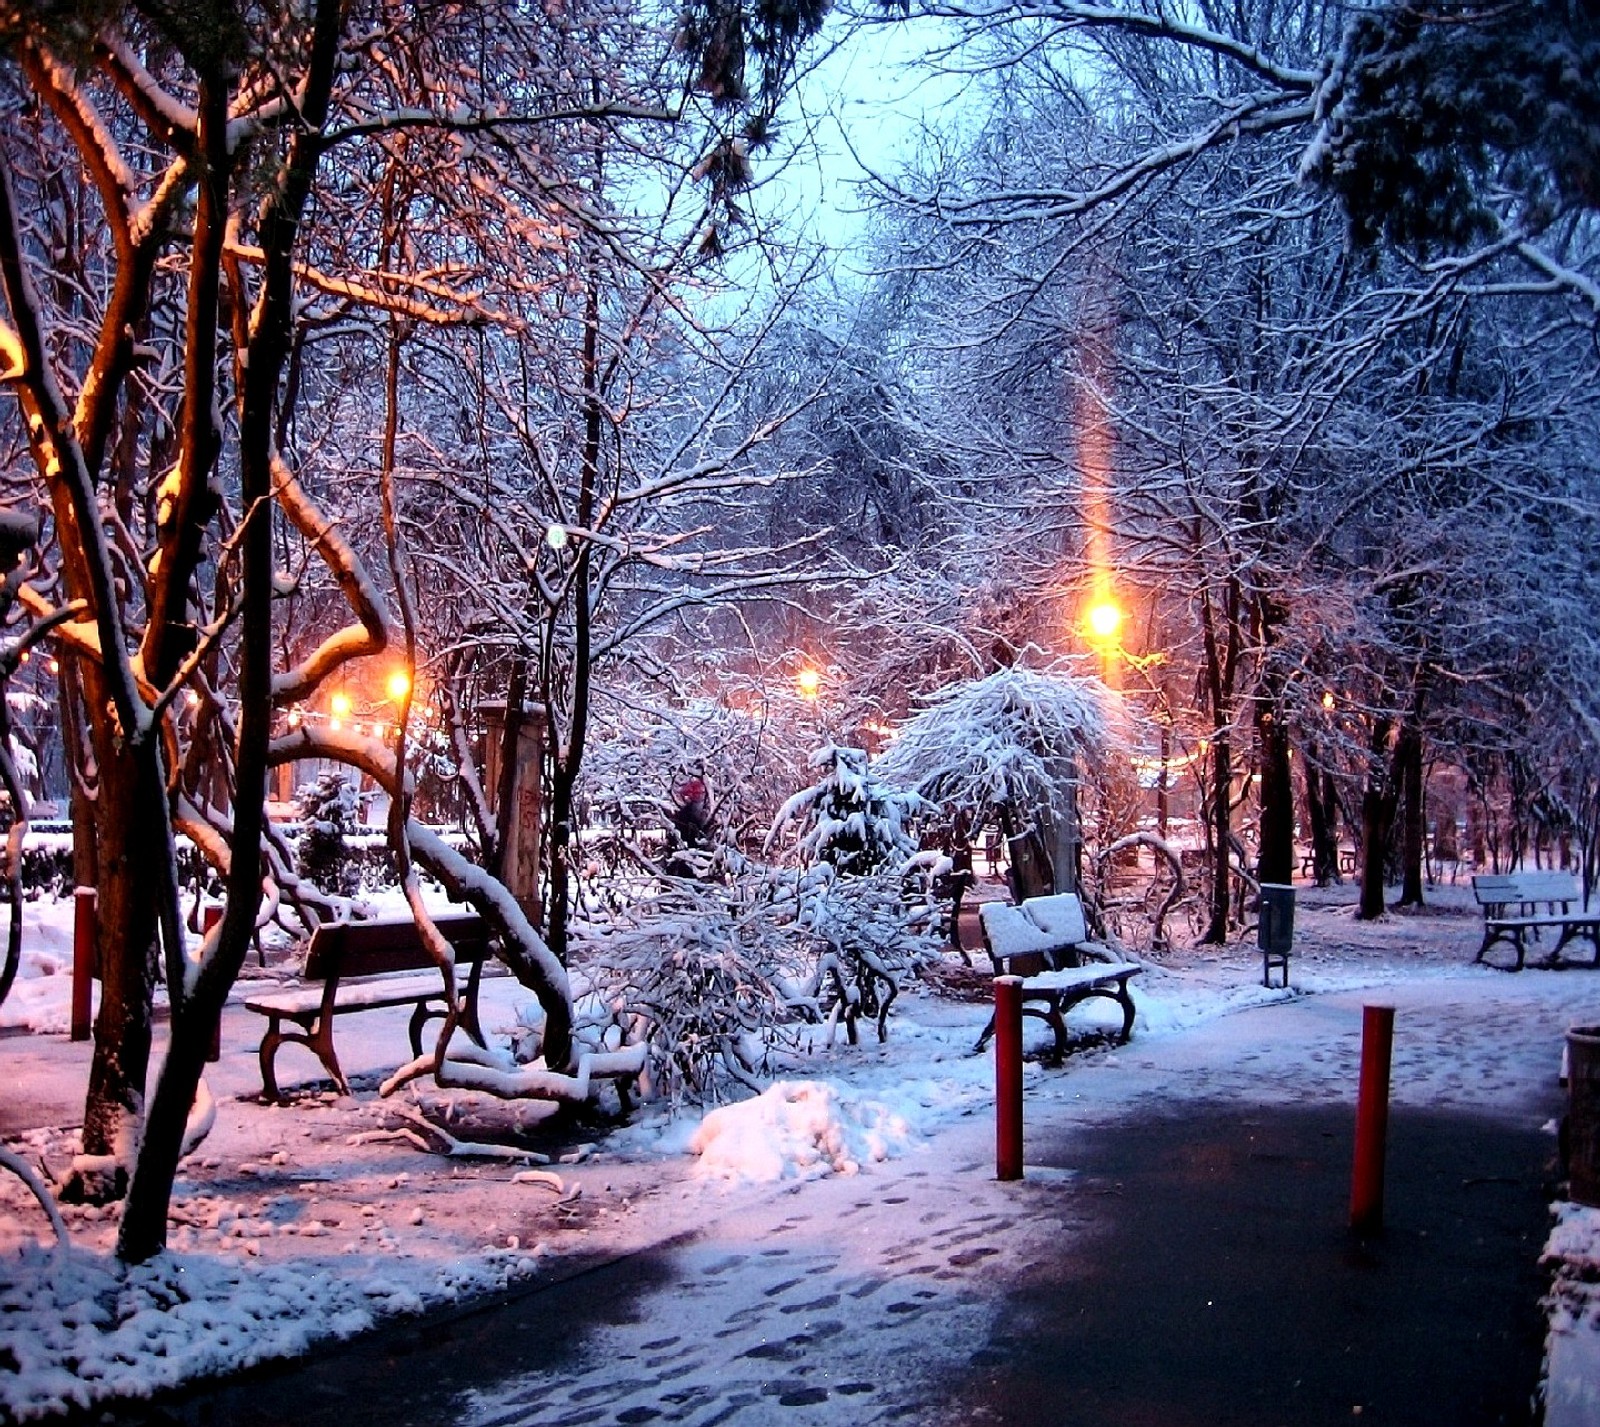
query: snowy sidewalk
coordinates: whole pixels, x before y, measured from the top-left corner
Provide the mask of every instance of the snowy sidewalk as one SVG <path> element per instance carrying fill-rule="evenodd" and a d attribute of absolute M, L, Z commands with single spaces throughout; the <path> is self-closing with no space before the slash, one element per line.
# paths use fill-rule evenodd
<path fill-rule="evenodd" d="M 1032 1420 L 999 1390 L 1031 1359 L 1073 1356 L 1027 1317 L 1028 1296 L 1124 1232 L 1128 1181 L 1102 1175 L 1108 1145 L 1135 1154 L 1161 1123 L 1185 1124 L 1204 1168 L 1202 1115 L 1318 1124 L 1311 1156 L 1295 1146 L 1264 1148 L 1263 1176 L 1321 1156 L 1326 1184 L 1285 1227 L 1313 1244 L 1339 1238 L 1348 1190 L 1348 1150 L 1338 1126 L 1351 1121 L 1362 1002 L 1396 1004 L 1396 1133 L 1413 1113 L 1476 1120 L 1553 1151 L 1542 1127 L 1560 1103 L 1553 1078 L 1565 1027 L 1596 1015 L 1600 976 L 1496 973 L 1471 966 L 1471 922 L 1445 915 L 1358 926 L 1342 908 L 1303 907 L 1295 993 L 1263 992 L 1250 948 L 1190 954 L 1141 976 L 1140 1017 L 1131 1046 L 1076 1055 L 1059 1071 L 1027 1067 L 1028 1179 L 1018 1186 L 994 1182 L 990 1060 L 968 1053 L 987 1009 L 912 992 L 897 1009 L 888 1046 L 818 1048 L 786 1074 L 838 1090 L 800 1092 L 800 1117 L 725 1162 L 726 1184 L 683 1150 L 694 1119 L 642 1122 L 589 1147 L 571 1135 L 542 1144 L 562 1162 L 543 1167 L 439 1159 L 402 1138 L 414 1106 L 376 1099 L 369 1088 L 404 1044 L 403 1013 L 358 1016 L 340 1050 L 361 1091 L 353 1100 L 315 1091 L 283 1109 L 254 1104 L 259 1019 L 230 1011 L 212 1084 L 220 1105 L 216 1132 L 182 1174 L 165 1267 L 122 1276 L 106 1258 L 114 1220 L 75 1210 L 69 1274 L 35 1248 L 43 1217 L 0 1179 L 0 1305 L 23 1372 L 0 1377 L 14 1412 L 154 1390 L 351 1334 L 417 1309 L 427 1313 L 237 1388 L 192 1391 L 147 1419 L 358 1424 L 367 1403 L 374 1422 L 834 1422 Z M 80 1094 L 88 1050 L 57 1037 L 0 1036 L 0 1071 L 8 1078 L 6 1142 L 57 1169 L 70 1143 L 59 1117 L 61 1076 Z M 1530 1242 L 1502 1265 L 1471 1271 L 1532 1309 L 1528 1263 L 1548 1222 L 1535 1202 Z M 461 1135 L 514 1123 L 517 1109 L 423 1097 Z M 1428 1307 L 1440 1322 L 1468 1323 L 1490 1298 L 1469 1280 Z M 489 998 L 492 1032 L 515 1021 L 516 988 L 501 983 Z M 440 1317 L 505 1289 L 517 1300 L 503 1315 Z M 1487 1198 L 1530 1168 L 1470 1172 Z M 875 1163 L 870 1124 L 900 1124 Z M 747 1182 L 758 1160 L 789 1176 L 776 1184 Z M 1113 1292 L 1125 1306 L 1150 1295 L 1105 1285 L 1089 1309 Z M 396 1367 L 397 1348 L 416 1349 L 415 1369 Z M 1397 1189 L 1390 1206 L 1397 1226 L 1409 1211 Z M 76 1366 L 51 1386 L 45 1363 Z M 1579 1346 L 1600 1340 L 1587 1326 L 1567 1336 Z M 853 1156 L 860 1173 L 826 1173 Z M 1146 1246 L 1156 1268 L 1170 1250 Z"/>

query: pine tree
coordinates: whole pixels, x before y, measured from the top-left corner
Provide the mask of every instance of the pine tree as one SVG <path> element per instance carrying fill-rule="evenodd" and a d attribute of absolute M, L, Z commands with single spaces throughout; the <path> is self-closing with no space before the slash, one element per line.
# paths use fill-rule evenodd
<path fill-rule="evenodd" d="M 299 814 L 302 824 L 297 849 L 300 873 L 323 891 L 334 895 L 352 895 L 357 889 L 357 873 L 350 860 L 347 837 L 355 829 L 358 804 L 355 788 L 347 775 L 339 770 L 321 774 L 316 784 L 301 788 L 298 795 Z"/>

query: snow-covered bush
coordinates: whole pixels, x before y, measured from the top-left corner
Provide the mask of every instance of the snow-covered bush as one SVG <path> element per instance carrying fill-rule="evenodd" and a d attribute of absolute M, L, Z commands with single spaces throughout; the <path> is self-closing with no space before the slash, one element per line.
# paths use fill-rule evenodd
<path fill-rule="evenodd" d="M 828 865 L 842 876 L 856 876 L 901 866 L 918 851 L 908 826 L 921 800 L 880 780 L 871 769 L 866 751 L 829 745 L 813 752 L 808 765 L 824 773 L 818 782 L 791 797 L 780 810 L 768 842 L 790 822 L 804 828 L 794 851 L 803 866 Z"/>
<path fill-rule="evenodd" d="M 1060 666 L 1038 669 L 1018 665 L 950 686 L 928 697 L 919 711 L 901 725 L 879 763 L 880 774 L 910 788 L 961 827 L 997 826 L 1007 838 L 1021 840 L 1048 874 L 1057 856 L 1076 857 L 1072 844 L 1107 845 L 1130 831 L 1139 793 L 1128 754 L 1138 738 L 1133 713 L 1101 681 Z M 1032 894 L 1027 886 L 1013 888 L 1018 896 Z"/>
<path fill-rule="evenodd" d="M 791 916 L 773 900 L 769 871 L 753 864 L 741 867 L 728 886 L 669 878 L 654 897 L 628 907 L 610 927 L 588 929 L 575 957 L 593 992 L 580 1007 L 579 1034 L 603 1049 L 644 1040 L 650 1049 L 645 1091 L 678 1102 L 712 1103 L 727 1098 L 734 1086 L 759 1093 L 774 1051 L 790 1041 L 809 1004 L 800 990 L 795 927 Z"/>
<path fill-rule="evenodd" d="M 323 773 L 315 784 L 302 787 L 297 795 L 297 812 L 302 825 L 296 847 L 300 874 L 327 894 L 352 896 L 359 888 L 359 875 L 351 863 L 348 839 L 357 827 L 358 801 L 355 789 L 347 774 L 336 770 Z"/>
<path fill-rule="evenodd" d="M 903 876 L 900 870 L 884 870 L 853 877 L 841 876 L 825 862 L 802 874 L 797 889 L 797 922 L 814 963 L 805 989 L 831 1027 L 842 1019 L 851 1044 L 858 1042 L 857 1018 L 864 1017 L 875 1021 L 879 1040 L 886 1040 L 888 1012 L 899 991 L 899 975 L 940 955 L 937 914 L 921 878 Z"/>
<path fill-rule="evenodd" d="M 802 868 L 794 887 L 794 914 L 815 958 L 808 989 L 831 1017 L 844 1019 L 852 1044 L 857 1038 L 856 1017 L 865 1014 L 876 1020 L 880 1040 L 885 1036 L 888 1010 L 898 992 L 898 975 L 937 953 L 936 922 L 919 870 L 916 843 L 908 827 L 921 802 L 875 777 L 864 750 L 828 746 L 813 753 L 810 766 L 823 770 L 821 781 L 790 798 L 780 812 L 772 837 L 791 822 L 802 828 L 793 853 Z"/>
<path fill-rule="evenodd" d="M 980 823 L 998 810 L 1058 807 L 1068 790 L 1108 760 L 1122 745 L 1107 712 L 1114 697 L 1100 680 L 1055 669 L 1036 670 L 1018 666 L 1000 670 L 984 678 L 950 685 L 925 699 L 922 709 L 901 725 L 878 765 L 881 775 L 912 789 L 928 801 Z"/>

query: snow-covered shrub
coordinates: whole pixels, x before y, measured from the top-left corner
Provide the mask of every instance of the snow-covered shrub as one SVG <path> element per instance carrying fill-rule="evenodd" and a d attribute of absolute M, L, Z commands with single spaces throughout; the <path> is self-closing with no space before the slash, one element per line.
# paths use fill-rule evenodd
<path fill-rule="evenodd" d="M 843 1019 L 850 1044 L 858 1041 L 857 1019 L 862 1016 L 875 1021 L 879 1040 L 886 1039 L 887 1016 L 898 993 L 901 974 L 940 955 L 937 917 L 921 879 L 904 877 L 899 870 L 884 870 L 853 877 L 842 876 L 824 862 L 801 876 L 797 890 L 797 921 L 814 962 L 805 990 L 831 1025 Z"/>
<path fill-rule="evenodd" d="M 802 868 L 794 886 L 794 916 L 815 958 L 808 989 L 830 1017 L 843 1018 L 852 1044 L 857 1038 L 856 1017 L 867 1014 L 876 1021 L 880 1040 L 885 1037 L 887 1013 L 899 989 L 898 975 L 937 953 L 936 922 L 918 866 L 917 846 L 908 826 L 921 801 L 877 779 L 863 750 L 828 746 L 813 754 L 810 766 L 823 770 L 822 780 L 792 797 L 780 812 L 773 836 L 791 821 L 803 828 L 793 851 Z"/>
<path fill-rule="evenodd" d="M 1122 750 L 1122 740 L 1107 714 L 1114 696 L 1100 680 L 1055 669 L 1037 670 L 1018 666 L 1000 670 L 984 678 L 950 685 L 925 699 L 922 709 L 903 724 L 880 761 L 880 774 L 913 789 L 924 798 L 979 825 L 1003 809 L 1022 816 L 1031 808 L 1056 809 L 1072 789 Z"/>
<path fill-rule="evenodd" d="M 918 851 L 908 825 L 921 800 L 881 781 L 870 768 L 866 751 L 829 745 L 813 752 L 808 765 L 824 773 L 818 782 L 791 797 L 780 810 L 768 843 L 789 822 L 804 827 L 794 852 L 804 866 L 827 864 L 842 876 L 856 876 L 901 866 Z"/>
<path fill-rule="evenodd" d="M 297 795 L 297 810 L 301 825 L 296 851 L 300 874 L 324 892 L 334 895 L 353 895 L 359 888 L 359 875 L 351 863 L 348 839 L 357 827 L 358 801 L 355 789 L 347 774 L 336 770 L 323 773 L 315 784 L 302 787 Z"/>
<path fill-rule="evenodd" d="M 790 1041 L 807 1002 L 796 989 L 795 929 L 791 918 L 772 900 L 767 870 L 751 865 L 727 885 L 667 880 L 656 896 L 627 908 L 611 927 L 588 929 L 575 957 L 593 993 L 580 1007 L 580 1034 L 607 1048 L 643 1040 L 649 1045 L 648 1092 L 679 1102 L 709 1103 L 727 1098 L 733 1086 L 759 1092 L 774 1050 Z"/>

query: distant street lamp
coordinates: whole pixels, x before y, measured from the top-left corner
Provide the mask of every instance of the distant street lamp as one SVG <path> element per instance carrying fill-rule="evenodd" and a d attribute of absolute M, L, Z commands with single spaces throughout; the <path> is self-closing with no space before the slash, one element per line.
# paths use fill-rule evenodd
<path fill-rule="evenodd" d="M 1091 637 L 1098 642 L 1108 644 L 1116 639 L 1123 620 L 1123 612 L 1110 598 L 1101 597 L 1087 611 L 1087 625 Z"/>
<path fill-rule="evenodd" d="M 402 703 L 411 690 L 411 680 L 409 674 L 403 669 L 397 669 L 389 675 L 386 685 L 386 691 L 391 702 Z"/>
<path fill-rule="evenodd" d="M 821 678 L 820 672 L 813 668 L 807 667 L 800 670 L 796 678 L 797 686 L 801 696 L 809 700 L 815 700 L 820 692 Z"/>

